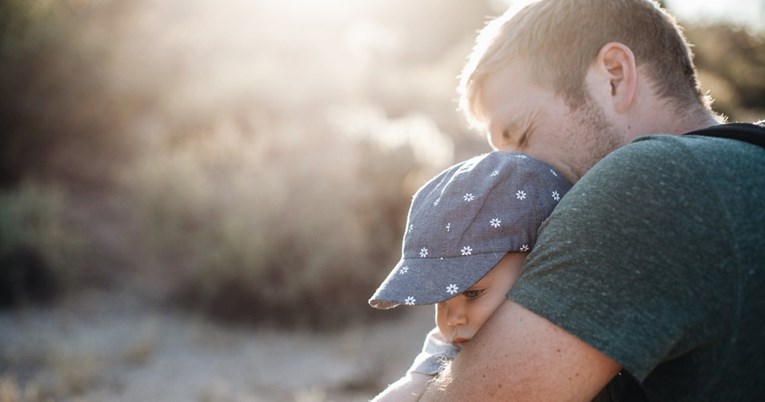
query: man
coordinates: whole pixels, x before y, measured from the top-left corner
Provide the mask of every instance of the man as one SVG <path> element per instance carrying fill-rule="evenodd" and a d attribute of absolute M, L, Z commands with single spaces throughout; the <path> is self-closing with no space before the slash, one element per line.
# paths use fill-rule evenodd
<path fill-rule="evenodd" d="M 536 248 L 524 265 L 524 272 L 502 305 L 454 361 L 449 370 L 430 386 L 421 400 L 480 401 L 585 401 L 594 399 L 610 382 L 611 395 L 623 399 L 679 401 L 765 400 L 765 290 L 765 149 L 739 140 L 676 135 L 720 124 L 699 89 L 689 47 L 672 17 L 649 0 L 543 0 L 495 20 L 482 31 L 461 79 L 462 107 L 473 121 L 486 129 L 493 148 L 524 152 L 550 163 L 577 185 L 565 196 L 541 230 Z M 668 134 L 637 138 L 652 133 Z"/>

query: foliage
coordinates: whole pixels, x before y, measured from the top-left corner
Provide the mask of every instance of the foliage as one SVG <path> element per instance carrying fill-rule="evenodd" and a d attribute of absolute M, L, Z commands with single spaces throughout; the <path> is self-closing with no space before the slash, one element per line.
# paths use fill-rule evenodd
<path fill-rule="evenodd" d="M 121 1 L 87 2 L 68 0 L 54 2 L 42 0 L 3 0 L 0 4 L 0 94 L 0 126 L 4 130 L 0 140 L 0 185 L 11 186 L 29 177 L 67 181 L 77 185 L 104 184 L 132 153 L 133 141 L 124 132 L 124 125 L 140 110 L 151 107 L 160 92 L 155 95 L 140 91 L 142 87 L 123 91 L 111 80 L 110 69 L 116 55 L 115 45 L 119 43 L 123 32 L 110 28 L 122 26 L 132 15 Z"/>
<path fill-rule="evenodd" d="M 304 138 L 299 146 L 283 139 L 263 142 L 261 138 L 240 133 L 223 142 L 200 139 L 166 147 L 137 164 L 126 179 L 148 243 L 170 273 L 174 298 L 187 307 L 205 312 L 214 318 L 244 322 L 269 322 L 281 325 L 332 328 L 368 317 L 373 311 L 365 302 L 398 258 L 401 234 L 412 189 L 406 186 L 414 172 L 424 169 L 407 147 L 400 147 L 386 151 L 366 140 L 318 135 Z M 291 138 L 288 127 L 281 132 L 269 133 L 276 138 Z M 318 122 L 314 126 L 315 135 L 325 130 Z"/>
<path fill-rule="evenodd" d="M 60 291 L 72 285 L 78 278 L 78 256 L 82 245 L 81 241 L 66 223 L 62 216 L 64 201 L 63 193 L 53 187 L 30 183 L 25 183 L 17 189 L 0 192 L 0 306 L 16 305 L 50 298 Z"/>
<path fill-rule="evenodd" d="M 699 69 L 703 87 L 708 90 L 716 100 L 714 106 L 716 110 L 730 116 L 733 121 L 740 120 L 747 121 L 747 111 L 752 111 L 754 119 L 762 119 L 765 112 L 765 34 L 751 32 L 744 29 L 738 29 L 725 25 L 691 27 L 687 32 L 688 39 L 694 44 L 695 62 Z"/>

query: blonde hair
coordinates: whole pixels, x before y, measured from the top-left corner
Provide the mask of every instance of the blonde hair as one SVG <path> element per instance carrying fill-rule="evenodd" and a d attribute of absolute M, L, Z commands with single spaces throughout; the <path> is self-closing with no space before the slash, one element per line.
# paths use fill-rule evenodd
<path fill-rule="evenodd" d="M 701 104 L 708 108 L 709 100 L 701 93 L 695 73 L 690 47 L 674 18 L 652 0 L 540 0 L 517 11 L 511 10 L 487 24 L 478 36 L 475 47 L 461 73 L 459 86 L 460 108 L 472 124 L 480 122 L 480 89 L 487 77 L 513 60 L 519 60 L 527 65 L 535 83 L 562 96 L 572 111 L 585 104 L 586 96 L 584 81 L 587 70 L 602 47 L 609 42 L 619 42 L 630 48 L 635 56 L 637 66 L 644 68 L 658 96 L 667 100 L 679 110 Z"/>

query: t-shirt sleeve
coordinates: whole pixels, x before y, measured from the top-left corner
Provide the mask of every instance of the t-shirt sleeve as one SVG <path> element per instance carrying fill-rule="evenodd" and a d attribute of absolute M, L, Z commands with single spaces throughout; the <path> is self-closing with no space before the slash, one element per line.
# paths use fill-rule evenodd
<path fill-rule="evenodd" d="M 722 240 L 726 225 L 714 206 L 721 202 L 713 188 L 707 188 L 703 166 L 677 141 L 647 140 L 628 145 L 613 153 L 592 168 L 561 201 L 553 213 L 540 229 L 538 241 L 526 262 L 522 276 L 508 294 L 509 298 L 551 321 L 612 358 L 640 381 L 663 360 L 690 349 L 716 329 L 704 320 L 712 314 L 720 318 L 718 325 L 724 325 L 726 308 L 730 307 L 731 284 L 720 279 L 730 267 L 723 262 L 717 271 L 696 272 L 700 261 L 732 254 Z"/>

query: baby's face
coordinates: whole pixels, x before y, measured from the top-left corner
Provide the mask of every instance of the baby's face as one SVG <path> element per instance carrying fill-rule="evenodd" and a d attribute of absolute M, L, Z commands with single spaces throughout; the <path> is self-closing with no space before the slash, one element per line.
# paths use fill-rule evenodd
<path fill-rule="evenodd" d="M 441 333 L 446 340 L 458 345 L 471 340 L 487 319 L 506 298 L 507 293 L 521 273 L 521 267 L 527 253 L 509 253 L 490 271 L 480 280 L 467 290 L 452 298 L 436 305 L 436 323 Z"/>

